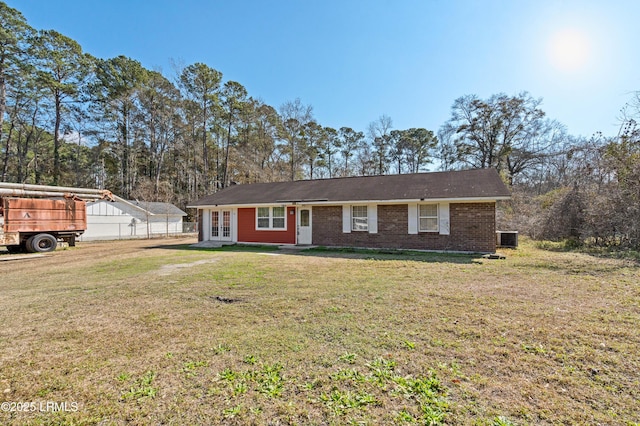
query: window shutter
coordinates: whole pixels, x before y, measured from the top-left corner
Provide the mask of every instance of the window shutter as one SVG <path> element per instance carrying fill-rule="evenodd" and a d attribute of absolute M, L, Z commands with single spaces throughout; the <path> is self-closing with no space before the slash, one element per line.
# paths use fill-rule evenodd
<path fill-rule="evenodd" d="M 408 203 L 408 234 L 418 234 L 418 207 L 417 203 Z"/>
<path fill-rule="evenodd" d="M 207 209 L 203 209 L 202 212 L 202 228 L 204 232 L 203 239 L 204 240 L 210 240 L 212 236 L 211 233 L 211 217 L 212 211 Z"/>
<path fill-rule="evenodd" d="M 449 203 L 439 203 L 439 231 L 440 235 L 450 235 L 450 207 Z"/>
<path fill-rule="evenodd" d="M 373 204 L 371 204 L 367 206 L 368 225 L 368 232 L 372 234 L 377 234 L 378 232 L 377 206 L 377 205 Z"/>
<path fill-rule="evenodd" d="M 202 214 L 202 221 L 199 223 L 202 228 L 202 241 L 207 241 L 211 239 L 211 210 L 202 209 L 198 212 Z"/>
<path fill-rule="evenodd" d="M 351 209 L 350 205 L 343 205 L 342 208 L 342 229 L 343 233 L 351 233 Z"/>

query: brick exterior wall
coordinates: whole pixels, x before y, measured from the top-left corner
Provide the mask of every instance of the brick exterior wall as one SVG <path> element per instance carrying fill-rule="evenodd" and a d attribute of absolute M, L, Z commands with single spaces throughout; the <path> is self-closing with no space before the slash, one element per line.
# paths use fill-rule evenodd
<path fill-rule="evenodd" d="M 432 250 L 467 251 L 478 252 L 495 252 L 496 247 L 495 226 L 495 203 L 450 203 L 450 235 L 440 235 L 436 233 L 430 233 L 408 234 L 408 205 L 404 204 L 392 205 L 377 205 L 378 223 L 378 233 L 358 232 L 342 233 L 342 206 L 313 206 L 312 244 L 316 245 L 382 248 L 398 248 Z"/>

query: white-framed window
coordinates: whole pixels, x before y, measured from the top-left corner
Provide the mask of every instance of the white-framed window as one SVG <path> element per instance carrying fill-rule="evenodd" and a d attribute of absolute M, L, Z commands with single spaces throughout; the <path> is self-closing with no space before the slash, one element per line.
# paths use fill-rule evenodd
<path fill-rule="evenodd" d="M 368 231 L 368 218 L 367 205 L 363 206 L 352 206 L 351 213 L 352 231 Z"/>
<path fill-rule="evenodd" d="M 420 204 L 419 207 L 419 232 L 439 232 L 438 209 L 438 204 Z"/>
<path fill-rule="evenodd" d="M 270 208 L 268 207 L 259 207 L 257 210 L 257 228 L 260 229 L 267 229 L 271 227 L 270 222 Z"/>
<path fill-rule="evenodd" d="M 257 214 L 256 225 L 257 229 L 262 229 L 266 230 L 271 229 L 282 230 L 286 229 L 286 217 L 286 207 L 257 207 Z"/>
<path fill-rule="evenodd" d="M 273 207 L 272 210 L 272 228 L 277 229 L 284 229 L 285 227 L 285 207 Z"/>

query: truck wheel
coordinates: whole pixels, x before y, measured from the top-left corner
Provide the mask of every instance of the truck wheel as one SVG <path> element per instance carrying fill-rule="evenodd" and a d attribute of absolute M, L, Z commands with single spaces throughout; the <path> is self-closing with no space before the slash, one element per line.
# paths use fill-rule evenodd
<path fill-rule="evenodd" d="M 35 236 L 32 236 L 22 241 L 20 246 L 21 246 L 23 252 L 29 253 L 33 253 L 34 251 L 31 244 Z"/>
<path fill-rule="evenodd" d="M 27 242 L 27 249 L 32 252 L 39 252 L 41 253 L 46 252 L 50 252 L 56 249 L 57 245 L 57 239 L 53 236 L 49 234 L 37 234 L 29 239 Z"/>

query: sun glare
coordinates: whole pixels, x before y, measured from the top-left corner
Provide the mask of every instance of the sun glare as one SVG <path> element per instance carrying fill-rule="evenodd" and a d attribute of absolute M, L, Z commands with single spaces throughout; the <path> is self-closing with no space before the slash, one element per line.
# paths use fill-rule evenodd
<path fill-rule="evenodd" d="M 553 66 L 564 72 L 574 72 L 579 71 L 584 68 L 588 61 L 590 56 L 590 51 L 589 40 L 585 34 L 575 29 L 568 29 L 557 32 L 550 38 L 548 46 L 548 52 L 550 60 Z"/>

